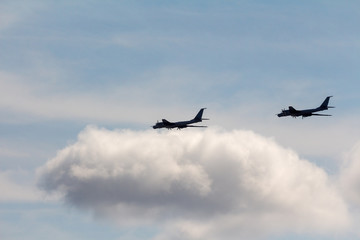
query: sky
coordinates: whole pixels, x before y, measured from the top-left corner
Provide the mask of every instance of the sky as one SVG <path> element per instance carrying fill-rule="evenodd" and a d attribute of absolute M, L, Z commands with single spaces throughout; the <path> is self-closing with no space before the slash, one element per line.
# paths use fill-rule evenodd
<path fill-rule="evenodd" d="M 0 4 L 0 188 L 0 238 L 4 240 L 53 238 L 58 239 L 160 240 L 175 239 L 248 239 L 252 240 L 347 239 L 360 238 L 360 127 L 359 63 L 360 59 L 359 3 L 355 1 L 215 1 L 112 1 L 2 0 Z M 155 130 L 150 127 L 165 117 L 168 121 L 189 120 L 204 106 L 207 129 Z M 330 105 L 336 107 L 325 112 L 332 117 L 279 118 L 275 115 L 291 105 L 298 109 L 318 107 L 327 96 L 331 96 Z"/>

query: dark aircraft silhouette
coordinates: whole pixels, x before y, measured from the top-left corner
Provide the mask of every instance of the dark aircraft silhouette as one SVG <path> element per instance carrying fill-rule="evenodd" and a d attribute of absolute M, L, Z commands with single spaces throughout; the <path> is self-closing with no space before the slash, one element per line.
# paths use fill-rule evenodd
<path fill-rule="evenodd" d="M 288 110 L 283 109 L 281 113 L 277 114 L 278 117 L 291 116 L 296 118 L 297 117 L 302 116 L 302 118 L 306 117 L 315 116 L 330 116 L 332 115 L 324 114 L 317 114 L 313 112 L 317 112 L 325 110 L 328 110 L 328 108 L 333 108 L 335 107 L 328 106 L 329 100 L 332 96 L 328 96 L 320 106 L 316 108 L 310 109 L 301 110 L 297 110 L 291 106 L 289 106 Z"/>
<path fill-rule="evenodd" d="M 163 118 L 161 122 L 158 121 L 153 127 L 155 129 L 162 128 L 166 128 L 170 129 L 172 128 L 176 128 L 180 129 L 190 127 L 208 127 L 206 126 L 200 126 L 188 125 L 191 124 L 199 122 L 202 122 L 202 120 L 208 120 L 210 119 L 202 118 L 203 112 L 206 108 L 202 108 L 197 114 L 194 119 L 188 121 L 170 122 Z"/>

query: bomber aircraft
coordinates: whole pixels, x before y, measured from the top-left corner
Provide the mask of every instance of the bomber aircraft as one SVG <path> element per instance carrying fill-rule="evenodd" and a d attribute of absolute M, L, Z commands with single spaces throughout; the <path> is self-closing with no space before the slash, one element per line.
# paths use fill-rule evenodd
<path fill-rule="evenodd" d="M 153 127 L 153 129 L 164 128 L 170 129 L 174 128 L 183 129 L 181 128 L 194 127 L 206 127 L 208 126 L 204 126 L 188 125 L 191 124 L 199 122 L 202 122 L 202 120 L 210 120 L 206 118 L 202 118 L 203 112 L 206 108 L 202 108 L 197 114 L 194 119 L 187 121 L 170 122 L 163 118 L 161 122 L 158 121 Z"/>
<path fill-rule="evenodd" d="M 322 110 L 328 110 L 328 108 L 335 108 L 331 106 L 328 106 L 329 100 L 332 96 L 328 96 L 319 107 L 311 109 L 300 110 L 296 110 L 294 107 L 290 106 L 289 106 L 288 110 L 283 109 L 281 113 L 277 114 L 278 117 L 291 116 L 295 118 L 301 116 L 302 116 L 302 118 L 306 117 L 315 116 L 330 116 L 332 115 L 324 114 L 318 114 L 314 112 L 324 111 Z"/>

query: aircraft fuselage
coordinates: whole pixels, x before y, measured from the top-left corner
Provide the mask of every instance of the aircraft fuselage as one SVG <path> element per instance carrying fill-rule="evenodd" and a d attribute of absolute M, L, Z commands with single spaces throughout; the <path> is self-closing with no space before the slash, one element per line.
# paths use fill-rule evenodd
<path fill-rule="evenodd" d="M 189 125 L 195 123 L 202 122 L 202 120 L 209 120 L 207 119 L 202 118 L 202 115 L 205 108 L 202 108 L 195 117 L 194 119 L 187 121 L 170 122 L 163 118 L 161 122 L 157 122 L 153 127 L 154 129 L 163 128 L 167 128 L 169 129 L 176 128 L 180 129 L 190 127 L 207 127 L 205 126 L 197 126 Z"/>
<path fill-rule="evenodd" d="M 279 117 L 289 116 L 296 117 L 302 116 L 302 118 L 316 115 L 314 116 L 330 116 L 332 115 L 324 114 L 317 114 L 316 112 L 327 110 L 329 109 L 327 108 L 334 108 L 329 106 L 328 107 L 329 99 L 333 96 L 328 96 L 320 106 L 316 108 L 300 110 L 297 110 L 291 106 L 289 106 L 288 110 L 282 110 L 282 112 L 276 115 Z"/>

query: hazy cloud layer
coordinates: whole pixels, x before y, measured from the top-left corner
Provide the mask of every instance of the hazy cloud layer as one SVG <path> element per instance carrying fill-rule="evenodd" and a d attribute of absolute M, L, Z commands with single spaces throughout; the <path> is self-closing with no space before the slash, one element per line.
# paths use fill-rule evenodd
<path fill-rule="evenodd" d="M 13 202 L 32 202 L 41 201 L 43 196 L 39 190 L 36 187 L 33 182 L 28 182 L 29 177 L 29 173 L 24 171 L 19 170 L 17 171 L 0 171 L 0 187 L 1 191 L 0 198 L 0 203 Z"/>
<path fill-rule="evenodd" d="M 349 217 L 345 203 L 324 171 L 310 162 L 299 158 L 297 154 L 280 146 L 271 139 L 265 138 L 250 131 L 227 131 L 209 129 L 205 131 L 166 131 L 162 132 L 121 130 L 111 131 L 88 126 L 79 136 L 77 142 L 58 152 L 57 156 L 39 170 L 39 185 L 47 192 L 61 192 L 68 203 L 82 209 L 89 209 L 99 216 L 112 218 L 121 224 L 152 224 L 160 226 L 161 230 L 156 239 L 217 239 L 221 238 L 234 239 L 241 237 L 254 238 L 273 233 L 299 232 L 306 233 L 312 232 L 325 233 L 344 230 L 349 224 Z"/>
<path fill-rule="evenodd" d="M 1 96 L 0 103 L 0 110 L 19 116 L 19 121 L 26 122 L 33 118 L 63 120 L 85 120 L 89 122 L 127 122 L 149 124 L 143 115 L 150 116 L 149 119 L 154 119 L 164 112 L 157 104 L 167 98 L 167 105 L 177 105 L 177 110 L 166 110 L 169 115 L 179 114 L 179 109 L 189 113 L 191 118 L 199 108 L 189 110 L 184 104 L 191 102 L 200 102 L 198 107 L 205 107 L 200 103 L 207 102 L 202 96 L 212 94 L 211 100 L 220 101 L 221 94 L 214 94 L 218 90 L 225 91 L 227 87 L 234 86 L 236 76 L 230 73 L 220 74 L 204 74 L 188 68 L 174 67 L 166 67 L 138 75 L 134 78 L 127 79 L 130 83 L 119 84 L 109 83 L 95 89 L 79 90 L 59 79 L 66 78 L 67 70 L 63 68 L 55 61 L 47 56 L 36 55 L 29 57 L 31 62 L 37 62 L 33 76 L 23 74 L 0 71 Z M 175 91 L 169 91 L 168 79 L 172 79 L 171 86 Z M 190 84 L 193 88 L 187 89 Z M 206 86 L 201 86 L 206 82 Z"/>

